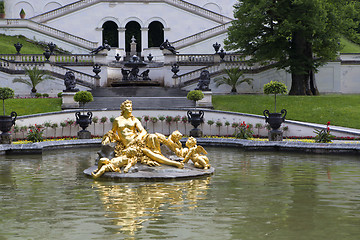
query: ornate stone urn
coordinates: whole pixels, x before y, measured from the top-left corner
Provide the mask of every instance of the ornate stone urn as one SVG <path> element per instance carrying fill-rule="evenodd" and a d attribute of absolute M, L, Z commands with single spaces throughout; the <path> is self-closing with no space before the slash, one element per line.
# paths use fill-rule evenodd
<path fill-rule="evenodd" d="M 8 133 L 13 125 L 14 125 L 17 117 L 17 113 L 16 112 L 12 112 L 11 115 L 0 115 L 0 131 L 2 132 L 0 136 L 0 143 L 5 144 L 10 144 L 11 142 L 11 137 L 9 133 Z"/>
<path fill-rule="evenodd" d="M 283 122 L 285 121 L 285 119 L 287 112 L 284 108 L 283 110 L 282 108 L 281 113 L 270 113 L 268 110 L 264 110 L 263 115 L 264 113 L 265 118 L 265 122 L 269 123 L 269 124 L 273 130 L 278 130 Z"/>
<path fill-rule="evenodd" d="M 187 111 L 188 120 L 194 128 L 190 132 L 190 136 L 196 137 L 200 137 L 202 136 L 202 132 L 201 130 L 197 128 L 200 124 L 204 122 L 204 117 L 203 119 L 204 113 L 204 111 L 200 110 L 196 113 L 197 112 L 193 112 L 190 110 Z"/>
<path fill-rule="evenodd" d="M 81 112 L 76 112 L 75 115 L 76 119 L 76 123 L 80 125 L 79 126 L 83 129 L 79 132 L 84 131 L 88 132 L 87 131 L 86 128 L 91 124 L 92 120 L 92 116 L 93 116 L 92 112 L 87 112 L 87 114 L 81 114 Z"/>

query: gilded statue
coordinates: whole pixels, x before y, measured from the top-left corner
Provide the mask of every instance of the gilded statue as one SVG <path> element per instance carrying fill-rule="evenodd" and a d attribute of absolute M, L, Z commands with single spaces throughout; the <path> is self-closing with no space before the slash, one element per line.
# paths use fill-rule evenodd
<path fill-rule="evenodd" d="M 114 120 L 112 129 L 103 136 L 102 145 L 107 145 L 111 143 L 115 143 L 115 157 L 111 159 L 105 158 L 101 158 L 99 161 L 98 169 L 91 174 L 95 177 L 99 177 L 106 171 L 120 172 L 121 167 L 126 166 L 124 170 L 125 173 L 137 162 L 151 166 L 159 166 L 162 164 L 182 168 L 184 167 L 184 163 L 168 159 L 161 153 L 160 146 L 161 143 L 168 145 L 171 145 L 170 149 L 174 149 L 176 154 L 181 154 L 183 148 L 177 144 L 179 144 L 179 135 L 177 132 L 174 136 L 170 136 L 168 140 L 164 135 L 158 133 L 152 134 L 147 133 L 139 120 L 132 115 L 132 102 L 129 100 L 125 100 L 121 105 L 121 115 Z M 176 145 L 175 149 L 173 144 L 175 141 L 177 145 Z"/>
<path fill-rule="evenodd" d="M 196 144 L 198 143 L 197 142 L 195 138 L 191 137 L 189 137 L 186 143 L 187 148 L 188 146 L 187 152 L 184 158 L 183 163 L 187 163 L 190 159 L 193 162 L 195 167 L 199 168 L 208 169 L 210 168 L 209 159 L 204 155 L 202 154 L 207 154 L 206 150 L 201 146 Z"/>

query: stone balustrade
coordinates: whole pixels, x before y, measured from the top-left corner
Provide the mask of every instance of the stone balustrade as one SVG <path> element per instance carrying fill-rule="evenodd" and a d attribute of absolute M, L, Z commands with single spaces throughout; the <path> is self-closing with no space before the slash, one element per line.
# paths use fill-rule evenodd
<path fill-rule="evenodd" d="M 76 2 L 75 2 L 53 10 L 33 17 L 31 19 L 38 22 L 44 22 L 49 20 L 80 9 L 83 9 L 84 7 L 92 5 L 96 3 L 103 2 L 144 2 L 144 0 L 122 0 L 124 1 L 118 0 L 81 0 Z M 228 22 L 233 20 L 233 19 L 217 13 L 198 6 L 182 0 L 146 0 L 146 2 L 164 2 L 169 4 L 197 14 L 213 20 L 217 22 L 222 23 Z"/>
<path fill-rule="evenodd" d="M 172 45 L 177 49 L 184 47 L 199 41 L 203 41 L 205 39 L 227 32 L 227 28 L 232 24 L 229 22 L 228 23 L 222 24 L 213 28 L 206 30 L 190 36 L 184 38 L 174 42 L 172 42 Z"/>
<path fill-rule="evenodd" d="M 99 85 L 99 79 L 89 74 L 85 73 L 72 69 L 54 64 L 50 62 L 13 62 L 0 58 L 0 68 L 2 71 L 15 73 L 22 74 L 24 73 L 24 68 L 31 68 L 36 66 L 40 69 L 48 71 L 52 74 L 60 78 L 64 76 L 67 71 L 72 71 L 74 74 L 78 84 L 88 87 L 92 88 Z"/>
<path fill-rule="evenodd" d="M 57 55 L 51 55 L 49 60 L 54 63 L 70 65 L 76 64 L 89 65 L 93 65 L 94 61 L 94 57 L 99 57 L 94 55 L 86 54 L 59 54 Z M 9 61 L 31 62 L 42 62 L 46 61 L 45 55 L 41 54 L 0 54 L 0 58 Z"/>
<path fill-rule="evenodd" d="M 176 62 L 179 63 L 183 64 L 187 64 L 206 63 L 204 64 L 210 63 L 210 64 L 215 62 L 214 58 L 214 54 L 179 54 L 177 55 L 176 56 Z"/>

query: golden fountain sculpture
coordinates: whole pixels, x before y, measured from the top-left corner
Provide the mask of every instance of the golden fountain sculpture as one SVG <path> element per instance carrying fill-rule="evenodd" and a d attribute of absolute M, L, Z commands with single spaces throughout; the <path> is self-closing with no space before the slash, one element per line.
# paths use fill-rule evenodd
<path fill-rule="evenodd" d="M 112 129 L 103 136 L 102 143 L 102 147 L 111 144 L 115 145 L 114 150 L 114 158 L 101 157 L 98 162 L 97 168 L 90 173 L 94 178 L 98 178 L 106 172 L 117 172 L 121 173 L 121 168 L 124 167 L 123 172 L 128 173 L 133 166 L 138 162 L 151 167 L 164 165 L 173 166 L 183 170 L 184 164 L 190 160 L 194 163 L 194 167 L 206 170 L 210 168 L 209 159 L 204 154 L 208 154 L 203 147 L 196 145 L 196 138 L 190 137 L 186 143 L 187 148 L 183 148 L 180 140 L 183 136 L 178 130 L 174 131 L 167 139 L 163 134 L 158 133 L 150 134 L 146 131 L 139 120 L 132 115 L 132 102 L 126 99 L 121 105 L 121 115 L 114 120 Z M 166 145 L 170 151 L 180 158 L 180 161 L 172 160 L 162 154 L 160 149 L 161 144 Z"/>

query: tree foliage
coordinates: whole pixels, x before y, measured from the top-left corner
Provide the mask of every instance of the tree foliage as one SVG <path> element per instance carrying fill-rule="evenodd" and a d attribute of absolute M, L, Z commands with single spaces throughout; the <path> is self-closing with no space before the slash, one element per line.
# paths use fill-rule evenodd
<path fill-rule="evenodd" d="M 5 115 L 5 100 L 11 98 L 15 97 L 14 96 L 14 91 L 10 88 L 6 87 L 2 87 L 1 89 L 0 87 L 0 99 L 3 100 L 3 115 Z"/>
<path fill-rule="evenodd" d="M 237 91 L 236 87 L 245 82 L 249 85 L 251 85 L 253 80 L 252 78 L 244 78 L 243 75 L 243 71 L 242 71 L 238 68 L 231 68 L 229 69 L 225 69 L 225 73 L 228 75 L 220 78 L 218 78 L 214 80 L 217 87 L 224 84 L 227 85 L 229 85 L 232 89 L 231 88 L 231 93 L 236 93 Z"/>
<path fill-rule="evenodd" d="M 204 98 L 204 95 L 202 91 L 200 90 L 194 90 L 190 91 L 187 95 L 187 99 L 190 100 L 195 101 L 195 102 L 200 100 Z"/>
<path fill-rule="evenodd" d="M 284 69 L 290 72 L 292 76 L 292 83 L 290 94 L 303 95 L 318 94 L 314 74 L 318 68 L 330 60 L 335 59 L 340 48 L 339 41 L 341 34 L 352 32 L 357 23 L 350 18 L 356 12 L 352 1 L 344 0 L 241 0 L 235 6 L 235 20 L 229 30 L 227 39 L 225 42 L 227 50 L 235 50 L 247 55 L 251 55 L 253 61 L 264 63 L 271 61 L 276 61 L 276 67 L 280 69 Z"/>

